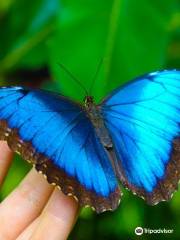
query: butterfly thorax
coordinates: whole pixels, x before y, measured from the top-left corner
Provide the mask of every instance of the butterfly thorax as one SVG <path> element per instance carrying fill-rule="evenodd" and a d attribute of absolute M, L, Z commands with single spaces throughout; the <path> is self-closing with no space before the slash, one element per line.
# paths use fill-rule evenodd
<path fill-rule="evenodd" d="M 92 96 L 86 96 L 84 100 L 84 104 L 85 110 L 94 127 L 95 127 L 95 131 L 97 135 L 104 147 L 108 149 L 112 148 L 112 141 L 110 136 L 105 126 L 102 115 L 100 110 L 100 106 L 99 106 L 95 104 Z"/>

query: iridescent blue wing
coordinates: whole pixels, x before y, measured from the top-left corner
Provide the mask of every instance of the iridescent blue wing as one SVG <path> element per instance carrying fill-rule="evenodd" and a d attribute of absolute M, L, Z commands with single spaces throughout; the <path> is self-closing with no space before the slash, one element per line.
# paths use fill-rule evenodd
<path fill-rule="evenodd" d="M 152 73 L 139 78 L 125 86 L 114 91 L 111 96 L 104 100 L 101 110 L 105 120 L 105 124 L 109 131 L 112 138 L 117 158 L 116 169 L 118 175 L 123 184 L 133 192 L 146 199 L 149 204 L 155 204 L 160 201 L 170 199 L 171 195 L 178 187 L 178 182 L 180 178 L 180 71 L 171 70 L 173 71 L 164 71 Z"/>
<path fill-rule="evenodd" d="M 94 208 L 98 212 L 116 208 L 118 204 L 120 196 L 120 191 L 112 168 L 107 155 L 106 151 L 102 146 L 96 135 L 93 127 L 84 110 L 78 105 L 69 100 L 64 97 L 52 94 L 39 90 L 31 90 L 18 87 L 8 87 L 6 88 L 0 88 L 0 139 L 6 140 L 12 150 L 19 153 L 28 161 L 34 164 L 36 169 L 46 175 L 49 183 L 59 186 L 66 195 L 72 195 L 79 200 L 81 206 L 89 205 Z"/>

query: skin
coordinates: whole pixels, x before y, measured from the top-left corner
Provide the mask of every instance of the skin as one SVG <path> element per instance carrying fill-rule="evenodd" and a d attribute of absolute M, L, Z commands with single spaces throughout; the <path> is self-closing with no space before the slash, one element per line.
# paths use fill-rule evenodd
<path fill-rule="evenodd" d="M 76 221 L 78 214 L 78 203 L 72 198 L 65 196 L 62 192 L 57 189 L 55 189 L 45 180 L 43 176 L 32 169 L 15 189 L 0 203 L 0 240 L 37 240 L 41 239 L 46 240 L 63 240 L 67 238 Z M 0 144 L 0 184 L 2 185 L 4 179 L 12 162 L 13 155 L 6 143 L 1 141 Z"/>

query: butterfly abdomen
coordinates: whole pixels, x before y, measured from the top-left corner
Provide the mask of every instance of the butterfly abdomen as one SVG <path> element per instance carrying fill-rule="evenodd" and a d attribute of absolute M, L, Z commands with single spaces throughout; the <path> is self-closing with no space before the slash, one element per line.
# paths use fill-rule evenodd
<path fill-rule="evenodd" d="M 106 149 L 111 149 L 113 147 L 111 138 L 105 126 L 102 115 L 98 107 L 94 104 L 92 104 L 90 108 L 86 109 L 88 116 L 90 119 L 95 129 L 95 131 L 97 135 L 100 140 L 100 141 Z"/>

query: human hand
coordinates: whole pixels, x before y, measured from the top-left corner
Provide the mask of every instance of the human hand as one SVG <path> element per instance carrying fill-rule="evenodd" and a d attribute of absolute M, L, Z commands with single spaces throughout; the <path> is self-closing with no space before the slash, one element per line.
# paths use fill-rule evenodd
<path fill-rule="evenodd" d="M 67 238 L 76 220 L 78 213 L 78 203 L 73 199 L 64 195 L 63 193 L 49 184 L 47 182 L 42 175 L 36 172 L 33 168 L 14 191 L 6 197 L 0 205 L 0 240 L 49 240 L 63 240 Z M 0 144 L 0 184 L 2 184 L 4 177 L 5 177 L 12 160 L 13 154 L 8 147 L 6 143 L 1 141 Z"/>

